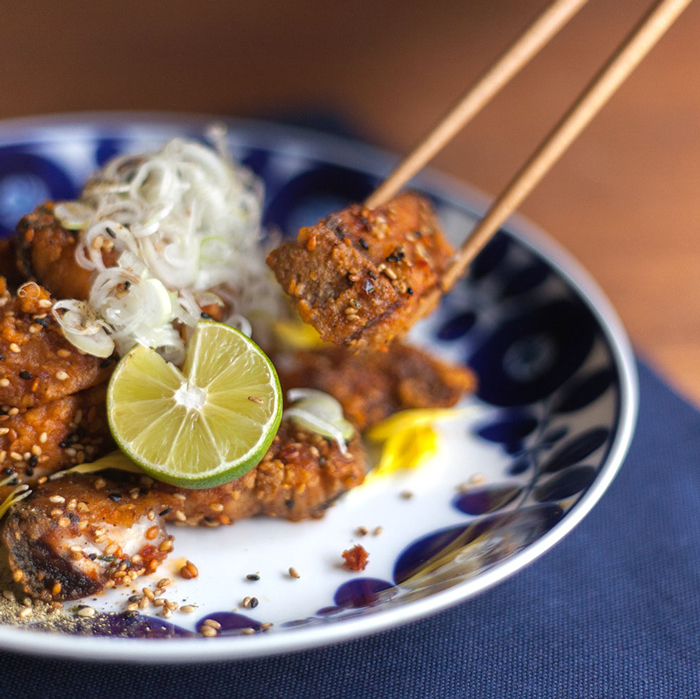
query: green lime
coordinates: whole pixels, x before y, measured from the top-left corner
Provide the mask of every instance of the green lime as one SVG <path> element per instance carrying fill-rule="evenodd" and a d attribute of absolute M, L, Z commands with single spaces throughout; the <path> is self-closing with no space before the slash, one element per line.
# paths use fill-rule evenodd
<path fill-rule="evenodd" d="M 112 376 L 108 390 L 107 405 L 110 428 L 117 444 L 141 468 L 156 479 L 182 487 L 196 489 L 213 487 L 240 477 L 256 466 L 265 454 L 278 429 L 282 411 L 282 395 L 277 374 L 269 358 L 244 334 L 222 323 L 204 321 L 199 323 L 190 344 L 187 357 L 182 370 L 167 362 L 154 350 L 138 345 L 123 357 Z"/>

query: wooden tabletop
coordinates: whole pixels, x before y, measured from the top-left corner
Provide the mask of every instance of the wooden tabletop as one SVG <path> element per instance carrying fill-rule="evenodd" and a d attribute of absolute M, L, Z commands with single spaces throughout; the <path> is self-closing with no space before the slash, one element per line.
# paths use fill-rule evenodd
<path fill-rule="evenodd" d="M 396 0 L 331 3 L 311 0 L 238 2 L 232 0 L 98 3 L 11 0 L 4 4 L 0 35 L 0 117 L 93 109 L 158 109 L 254 116 L 325 111 L 341 115 L 371 141 L 403 154 L 545 5 L 548 0 Z M 688 395 L 700 403 L 700 244 L 700 3 L 694 3 L 521 209 L 565 246 L 587 267 L 613 302 L 638 349 Z M 649 0 L 593 0 L 557 38 L 436 160 L 434 165 L 494 195 L 649 5 Z"/>

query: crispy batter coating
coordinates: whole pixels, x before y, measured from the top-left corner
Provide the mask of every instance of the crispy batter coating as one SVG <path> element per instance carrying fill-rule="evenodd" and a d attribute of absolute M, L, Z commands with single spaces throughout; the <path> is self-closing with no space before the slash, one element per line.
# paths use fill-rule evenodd
<path fill-rule="evenodd" d="M 206 490 L 187 490 L 156 482 L 152 488 L 174 498 L 163 505 L 173 506 L 173 511 L 166 515 L 167 520 L 195 525 L 216 526 L 258 514 L 284 518 L 295 521 L 310 518 L 319 518 L 332 503 L 345 492 L 361 484 L 364 480 L 367 465 L 365 452 L 360 439 L 356 436 L 349 442 L 347 455 L 341 454 L 336 444 L 317 434 L 302 430 L 291 421 L 285 419 L 263 460 L 256 468 L 233 482 Z"/>
<path fill-rule="evenodd" d="M 3 478 L 13 477 L 12 484 L 0 488 L 0 498 L 4 499 L 15 484 L 37 484 L 53 473 L 86 461 L 91 461 L 114 448 L 106 417 L 106 383 L 98 386 L 16 414 L 0 413 L 0 467 Z"/>
<path fill-rule="evenodd" d="M 91 284 L 91 272 L 78 265 L 75 256 L 78 232 L 68 230 L 62 227 L 55 217 L 53 203 L 47 202 L 30 214 L 22 218 L 18 225 L 17 254 L 19 268 L 25 278 L 36 280 L 50 292 L 54 298 L 87 300 Z M 103 248 L 103 260 L 108 267 L 116 264 L 116 254 L 107 242 L 107 249 Z"/>
<path fill-rule="evenodd" d="M 5 278 L 8 287 L 12 290 L 27 280 L 20 274 L 17 264 L 17 256 L 15 244 L 15 239 L 0 239 L 0 276 Z"/>
<path fill-rule="evenodd" d="M 372 211 L 356 204 L 332 215 L 314 226 L 301 229 L 296 241 L 284 243 L 270 253 L 267 261 L 283 288 L 291 297 L 304 321 L 314 326 L 325 341 L 348 346 L 355 350 L 369 348 L 386 349 L 393 338 L 403 336 L 418 319 L 419 300 L 436 287 L 453 250 L 441 232 L 431 206 L 427 199 L 414 193 L 404 193 L 385 205 Z M 433 310 L 423 304 L 419 312 L 424 315 Z"/>
<path fill-rule="evenodd" d="M 5 302 L 0 309 L 0 405 L 21 408 L 29 408 L 64 397 L 106 381 L 113 370 L 112 358 L 103 359 L 79 353 L 77 349 L 66 340 L 50 310 L 52 303 L 47 291 L 35 283 L 30 283 L 21 286 L 15 298 L 1 297 L 0 303 Z"/>
<path fill-rule="evenodd" d="M 16 582 L 21 583 L 27 593 L 45 600 L 72 600 L 99 593 L 106 588 L 130 583 L 141 575 L 154 572 L 172 548 L 172 538 L 166 534 L 163 518 L 157 514 L 160 504 L 157 496 L 139 488 L 135 480 L 121 473 L 118 481 L 99 475 L 78 475 L 70 474 L 55 481 L 50 481 L 40 487 L 28 498 L 12 507 L 2 528 L 2 538 L 9 551 L 9 561 Z"/>
<path fill-rule="evenodd" d="M 361 432 L 397 411 L 406 409 L 450 407 L 457 403 L 464 393 L 473 391 L 476 386 L 475 376 L 468 368 L 441 361 L 414 347 L 396 341 L 387 352 L 367 352 L 355 354 L 342 347 L 328 346 L 313 350 L 275 356 L 274 360 L 284 392 L 295 387 L 315 388 L 333 396 L 342 404 L 345 415 Z"/>

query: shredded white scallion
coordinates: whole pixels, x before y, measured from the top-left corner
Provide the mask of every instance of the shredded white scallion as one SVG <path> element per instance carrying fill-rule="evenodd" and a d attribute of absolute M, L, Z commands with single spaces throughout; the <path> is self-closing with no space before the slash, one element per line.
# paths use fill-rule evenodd
<path fill-rule="evenodd" d="M 292 403 L 291 407 L 284 411 L 283 417 L 290 418 L 302 427 L 334 440 L 337 444 L 342 455 L 347 454 L 347 442 L 355 434 L 355 429 L 344 417 L 342 406 L 337 400 L 328 394 L 315 389 L 299 389 L 290 389 L 287 393 L 288 400 Z"/>
<path fill-rule="evenodd" d="M 115 348 L 121 355 L 137 343 L 157 349 L 169 360 L 179 364 L 185 359 L 187 342 L 201 316 L 202 308 L 213 304 L 227 307 L 226 321 L 248 335 L 252 333 L 250 318 L 281 307 L 281 295 L 265 263 L 261 242 L 262 184 L 248 169 L 234 164 L 227 152 L 225 131 L 217 126 L 209 131 L 216 150 L 196 142 L 175 138 L 153 153 L 115 157 L 88 181 L 78 201 L 56 203 L 55 214 L 62 226 L 79 232 L 75 261 L 92 273 L 89 301 L 64 300 L 55 304 L 53 311 L 67 338 L 82 351 L 101 357 L 109 356 Z"/>

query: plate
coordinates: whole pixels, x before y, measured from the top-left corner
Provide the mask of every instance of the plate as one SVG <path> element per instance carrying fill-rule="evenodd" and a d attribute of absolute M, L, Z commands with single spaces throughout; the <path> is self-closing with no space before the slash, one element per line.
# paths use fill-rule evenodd
<path fill-rule="evenodd" d="M 637 413 L 637 382 L 632 352 L 618 318 L 594 282 L 566 252 L 521 218 L 514 218 L 500 231 L 438 310 L 412 331 L 411 340 L 441 356 L 471 365 L 480 377 L 477 393 L 463 401 L 464 416 L 441 426 L 440 452 L 426 467 L 374 480 L 351 492 L 327 512 L 325 519 L 298 523 L 259 518 L 216 529 L 177 529 L 173 555 L 154 576 L 174 579 L 167 596 L 181 604 L 197 605 L 195 614 L 175 613 L 170 619 L 123 616 L 128 593 L 113 590 L 91 603 L 110 616 L 105 637 L 44 631 L 31 624 L 0 627 L 0 648 L 101 661 L 188 662 L 255 657 L 316 647 L 372 633 L 429 615 L 480 593 L 533 562 L 571 531 L 593 507 L 617 473 L 630 443 Z M 19 120 L 0 124 L 0 225 L 5 234 L 42 200 L 72 198 L 93 170 L 117 153 L 151 148 L 176 135 L 199 137 L 212 118 L 142 114 L 98 114 Z M 268 124 L 229 121 L 232 153 L 264 179 L 266 187 L 265 224 L 289 234 L 351 201 L 362 200 L 390 170 L 394 158 L 364 145 L 310 132 Z M 484 196 L 430 172 L 415 183 L 433 198 L 447 234 L 457 243 L 465 237 L 486 206 Z M 360 542 L 369 553 L 369 564 L 363 573 L 352 573 L 340 566 L 342 551 Z M 221 635 L 210 639 L 194 632 L 206 617 L 221 622 Z M 186 557 L 201 571 L 197 580 L 185 581 L 175 573 Z M 242 607 L 246 596 L 260 601 L 256 608 Z M 289 568 L 294 566 L 301 577 L 290 577 Z"/>

